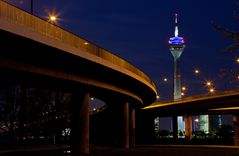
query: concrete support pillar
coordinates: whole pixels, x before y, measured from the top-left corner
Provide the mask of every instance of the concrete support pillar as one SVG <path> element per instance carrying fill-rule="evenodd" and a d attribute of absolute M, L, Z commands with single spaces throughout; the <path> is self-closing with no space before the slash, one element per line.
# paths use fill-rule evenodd
<path fill-rule="evenodd" d="M 239 146 L 239 114 L 234 114 L 233 117 L 233 124 L 234 136 L 233 137 L 234 141 L 234 145 Z"/>
<path fill-rule="evenodd" d="M 173 122 L 172 120 L 173 124 L 172 127 L 173 125 L 173 139 L 177 139 L 178 137 L 178 122 L 177 117 L 175 114 L 172 118 Z"/>
<path fill-rule="evenodd" d="M 72 123 L 71 136 L 71 140 L 72 154 L 75 155 L 83 153 L 81 154 L 88 154 L 89 152 L 89 94 L 88 92 L 78 91 L 74 91 L 76 92 L 72 93 L 72 111 L 71 115 L 72 115 L 71 121 Z"/>
<path fill-rule="evenodd" d="M 192 117 L 186 114 L 184 116 L 185 130 L 185 137 L 189 142 L 192 138 Z"/>
<path fill-rule="evenodd" d="M 130 103 L 126 102 L 123 107 L 123 147 L 125 148 L 129 148 L 129 104 Z"/>
<path fill-rule="evenodd" d="M 130 110 L 130 147 L 135 147 L 135 110 L 136 109 L 132 108 Z"/>

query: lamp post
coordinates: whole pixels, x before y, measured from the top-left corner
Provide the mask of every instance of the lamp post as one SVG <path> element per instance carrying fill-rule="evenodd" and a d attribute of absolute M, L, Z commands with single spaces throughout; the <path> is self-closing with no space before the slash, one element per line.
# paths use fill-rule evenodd
<path fill-rule="evenodd" d="M 30 0 L 30 12 L 33 16 L 33 0 Z"/>

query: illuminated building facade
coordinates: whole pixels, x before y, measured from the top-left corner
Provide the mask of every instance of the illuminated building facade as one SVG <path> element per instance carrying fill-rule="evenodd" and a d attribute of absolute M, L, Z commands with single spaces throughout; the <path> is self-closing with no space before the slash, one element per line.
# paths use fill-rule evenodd
<path fill-rule="evenodd" d="M 222 123 L 221 115 L 201 115 L 197 116 L 194 116 L 194 117 L 192 121 L 192 130 L 195 131 L 202 131 L 206 133 L 210 133 L 218 131 L 219 128 L 221 127 Z"/>
<path fill-rule="evenodd" d="M 209 133 L 209 115 L 200 115 L 199 118 L 199 130 L 205 132 L 205 133 Z"/>

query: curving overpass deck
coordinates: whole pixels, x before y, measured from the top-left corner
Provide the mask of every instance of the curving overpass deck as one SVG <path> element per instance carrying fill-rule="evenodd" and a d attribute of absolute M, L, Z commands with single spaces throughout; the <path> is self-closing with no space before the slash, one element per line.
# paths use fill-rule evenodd
<path fill-rule="evenodd" d="M 187 114 L 192 115 L 209 114 L 213 114 L 222 113 L 220 114 L 229 113 L 237 113 L 239 109 L 239 90 L 237 89 L 235 90 L 227 91 L 211 95 L 212 94 L 207 94 L 198 96 L 183 98 L 182 100 L 176 101 L 167 101 L 157 102 L 143 108 L 145 110 L 151 111 L 151 113 L 155 112 L 158 116 L 182 115 Z"/>
<path fill-rule="evenodd" d="M 135 130 L 134 121 L 135 109 L 148 105 L 155 101 L 157 93 L 155 85 L 149 77 L 140 70 L 121 58 L 102 48 L 88 41 L 83 39 L 78 36 L 59 27 L 43 20 L 11 5 L 3 1 L 0 1 L 0 41 L 1 45 L 0 60 L 0 68 L 2 80 L 4 79 L 10 82 L 17 82 L 29 85 L 38 85 L 42 87 L 46 87 L 66 89 L 72 92 L 73 106 L 74 110 L 72 113 L 74 125 L 72 128 L 72 135 L 74 135 L 73 148 L 77 152 L 89 153 L 89 116 L 88 105 L 89 97 L 96 97 L 105 101 L 109 102 L 111 106 L 118 105 L 113 110 L 121 112 L 122 117 L 115 117 L 119 120 L 122 120 L 122 130 L 123 136 L 122 143 L 124 147 L 129 148 L 129 138 L 135 138 L 130 136 L 129 131 Z"/>

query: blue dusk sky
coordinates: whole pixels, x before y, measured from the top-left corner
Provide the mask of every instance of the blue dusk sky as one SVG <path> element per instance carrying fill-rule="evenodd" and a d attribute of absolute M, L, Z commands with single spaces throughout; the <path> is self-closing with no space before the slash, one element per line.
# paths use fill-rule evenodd
<path fill-rule="evenodd" d="M 207 80 L 211 80 L 217 92 L 238 87 L 238 82 L 229 82 L 229 79 L 219 77 L 221 71 L 225 69 L 235 68 L 238 64 L 236 63 L 237 53 L 227 54 L 223 51 L 234 42 L 223 37 L 222 33 L 215 30 L 211 23 L 213 21 L 219 25 L 226 27 L 234 31 L 238 31 L 238 23 L 235 19 L 235 14 L 239 13 L 239 7 L 236 3 L 236 0 L 199 0 L 201 1 L 185 0 L 172 1 L 164 0 L 68 0 L 33 0 L 34 4 L 34 14 L 42 18 L 46 18 L 48 12 L 55 12 L 59 14 L 60 21 L 56 24 L 106 49 L 128 61 L 143 71 L 156 83 L 158 92 L 161 96 L 161 100 L 169 100 L 173 98 L 173 58 L 168 47 L 168 39 L 174 35 L 174 14 L 178 12 L 179 30 L 179 35 L 185 38 L 186 47 L 181 57 L 180 63 L 182 84 L 187 87 L 186 96 L 190 96 L 207 93 L 208 91 L 203 83 Z M 30 4 L 29 0 L 6 0 L 28 11 L 30 10 Z M 194 75 L 194 69 L 200 69 L 201 75 Z M 164 76 L 168 78 L 168 83 L 163 81 Z"/>

